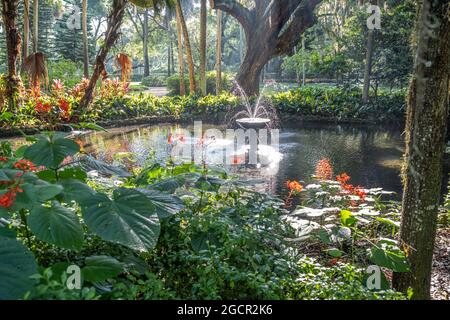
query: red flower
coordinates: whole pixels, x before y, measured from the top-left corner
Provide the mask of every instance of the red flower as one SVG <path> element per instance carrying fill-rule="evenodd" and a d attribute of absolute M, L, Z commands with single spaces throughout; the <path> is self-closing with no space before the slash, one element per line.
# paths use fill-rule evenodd
<path fill-rule="evenodd" d="M 336 258 L 334 258 L 329 261 L 329 265 L 332 266 L 336 265 L 338 263 L 338 259 Z"/>
<path fill-rule="evenodd" d="M 70 117 L 70 105 L 66 100 L 62 99 L 60 100 L 59 101 L 59 107 L 63 114 L 63 118 L 68 120 Z"/>
<path fill-rule="evenodd" d="M 0 207 L 8 208 L 11 207 L 16 199 L 17 193 L 19 193 L 23 192 L 23 191 L 18 184 L 17 186 L 10 188 L 8 192 L 4 194 L 0 197 Z"/>
<path fill-rule="evenodd" d="M 47 103 L 44 104 L 40 101 L 39 100 L 36 104 L 35 109 L 37 112 L 42 113 L 46 113 L 50 112 L 52 107 L 51 104 Z"/>
<path fill-rule="evenodd" d="M 243 157 L 241 156 L 233 156 L 231 160 L 231 163 L 234 165 L 238 165 L 243 163 L 244 161 Z"/>
<path fill-rule="evenodd" d="M 184 135 L 180 135 L 178 138 L 178 141 L 182 142 L 180 143 L 185 143 L 186 139 Z"/>
<path fill-rule="evenodd" d="M 35 165 L 30 161 L 25 159 L 22 159 L 15 163 L 13 167 L 20 170 L 27 172 L 32 171 L 37 171 L 37 169 Z"/>
<path fill-rule="evenodd" d="M 333 169 L 329 161 L 329 159 L 324 158 L 318 162 L 317 167 L 316 165 L 315 175 L 318 179 L 323 180 L 331 180 L 333 175 Z"/>
<path fill-rule="evenodd" d="M 301 192 L 303 189 L 303 187 L 299 182 L 295 181 L 290 181 L 289 179 L 286 183 L 287 188 L 292 192 L 294 191 L 297 192 Z"/>
<path fill-rule="evenodd" d="M 0 157 L 0 162 L 7 162 L 10 160 L 6 157 Z"/>

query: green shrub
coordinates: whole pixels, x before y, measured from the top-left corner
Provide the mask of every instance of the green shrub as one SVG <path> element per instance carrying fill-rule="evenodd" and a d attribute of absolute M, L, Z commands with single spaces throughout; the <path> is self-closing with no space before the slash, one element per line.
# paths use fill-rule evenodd
<path fill-rule="evenodd" d="M 58 79 L 62 81 L 66 87 L 73 87 L 81 81 L 83 77 L 83 66 L 81 62 L 77 63 L 67 59 L 61 59 L 56 61 L 48 61 L 48 65 L 49 77 L 50 83 Z"/>
<path fill-rule="evenodd" d="M 159 74 L 160 75 L 155 74 L 157 75 L 151 75 L 142 79 L 142 85 L 149 87 L 165 87 L 167 83 L 168 76 Z"/>

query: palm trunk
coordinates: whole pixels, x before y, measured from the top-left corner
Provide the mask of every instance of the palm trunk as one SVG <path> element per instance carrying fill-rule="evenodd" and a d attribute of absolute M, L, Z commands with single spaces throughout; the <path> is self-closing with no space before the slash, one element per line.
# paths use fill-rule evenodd
<path fill-rule="evenodd" d="M 23 56 L 23 60 L 25 60 L 27 56 L 28 58 L 29 52 L 29 45 L 30 33 L 29 6 L 29 0 L 25 0 L 24 3 L 24 22 L 23 20 L 24 26 L 24 31 Z"/>
<path fill-rule="evenodd" d="M 9 105 L 9 110 L 14 111 L 17 106 L 17 99 L 19 91 L 20 80 L 17 75 L 17 62 L 20 56 L 21 40 L 20 34 L 16 25 L 16 21 L 18 14 L 18 0 L 2 0 L 2 11 L 4 27 L 6 37 L 8 72 L 6 79 L 7 94 Z"/>
<path fill-rule="evenodd" d="M 93 99 L 94 91 L 101 73 L 105 70 L 105 65 L 104 63 L 109 51 L 115 44 L 119 37 L 119 30 L 122 24 L 124 18 L 125 8 L 128 2 L 127 0 L 113 0 L 112 10 L 108 18 L 108 24 L 104 43 L 101 48 L 97 56 L 93 72 L 88 86 L 86 90 L 85 94 L 80 103 L 81 107 L 86 109 L 91 103 Z"/>
<path fill-rule="evenodd" d="M 408 101 L 406 131 L 406 142 L 407 146 L 405 159 L 404 182 L 404 191 L 402 207 L 402 218 L 400 234 L 402 247 L 408 252 L 408 259 L 412 272 L 394 274 L 393 282 L 395 289 L 405 292 L 410 288 L 414 289 L 412 299 L 430 299 L 431 272 L 441 188 L 444 150 L 446 135 L 449 100 L 450 76 L 450 20 L 448 16 L 448 1 L 423 0 L 419 13 L 416 37 L 416 58 L 413 77 L 411 82 Z"/>
<path fill-rule="evenodd" d="M 222 11 L 217 9 L 216 41 L 216 93 L 218 96 L 221 92 L 222 88 L 222 73 L 221 69 L 222 57 Z"/>
<path fill-rule="evenodd" d="M 39 0 L 34 0 L 34 4 L 33 21 L 33 51 L 34 53 L 38 52 L 38 46 L 39 22 Z"/>
<path fill-rule="evenodd" d="M 206 40 L 207 34 L 206 36 L 207 28 L 207 9 L 206 0 L 201 0 L 200 24 L 200 81 L 200 89 L 202 94 L 205 95 L 207 94 L 207 89 L 206 68 Z"/>
<path fill-rule="evenodd" d="M 178 63 L 179 67 L 180 87 L 180 95 L 183 96 L 187 93 L 186 92 L 184 77 L 184 69 L 183 46 L 183 39 L 182 41 L 183 36 L 182 32 L 181 19 L 177 9 L 176 17 L 177 25 L 178 47 Z"/>
<path fill-rule="evenodd" d="M 88 38 L 87 17 L 87 0 L 83 0 L 82 7 L 82 18 L 83 38 L 83 48 L 84 68 L 84 77 L 87 78 L 89 77 L 89 55 Z"/>
<path fill-rule="evenodd" d="M 143 43 L 144 55 L 144 76 L 147 77 L 150 75 L 149 51 L 148 43 L 149 23 L 149 10 L 145 8 L 144 15 L 143 38 L 144 39 Z"/>
<path fill-rule="evenodd" d="M 180 0 L 176 0 L 176 11 L 180 21 L 183 34 L 184 43 L 186 52 L 186 57 L 188 64 L 189 75 L 190 91 L 190 95 L 194 95 L 196 92 L 196 88 L 195 73 L 193 60 L 191 47 L 190 40 L 185 19 L 184 16 L 181 5 Z"/>

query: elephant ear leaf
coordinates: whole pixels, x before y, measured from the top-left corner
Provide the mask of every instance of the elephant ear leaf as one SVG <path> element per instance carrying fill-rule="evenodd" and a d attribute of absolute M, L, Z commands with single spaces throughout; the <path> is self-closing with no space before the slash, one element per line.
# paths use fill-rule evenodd
<path fill-rule="evenodd" d="M 28 223 L 31 230 L 36 236 L 40 240 L 53 244 L 59 247 L 71 250 L 80 250 L 83 244 L 84 236 L 83 230 L 77 215 L 72 211 L 62 206 L 54 201 L 50 207 L 39 206 L 32 209 L 28 219 Z"/>
<path fill-rule="evenodd" d="M 162 192 L 157 190 L 143 189 L 138 189 L 138 191 L 142 192 L 154 206 L 158 215 L 160 219 L 163 219 L 171 216 L 179 212 L 184 209 L 184 205 L 181 199 L 173 195 Z"/>
<path fill-rule="evenodd" d="M 29 278 L 38 272 L 37 265 L 32 254 L 21 242 L 14 238 L 0 236 L 0 300 L 15 299 L 20 299 L 33 287 L 33 281 Z"/>
<path fill-rule="evenodd" d="M 54 133 L 56 134 L 41 135 L 37 141 L 26 149 L 24 153 L 24 157 L 39 166 L 44 166 L 51 169 L 57 169 L 66 157 L 76 155 L 80 150 L 80 146 L 74 141 L 66 138 L 61 134 Z"/>
<path fill-rule="evenodd" d="M 85 281 L 94 282 L 101 282 L 113 278 L 117 276 L 124 271 L 124 265 L 114 258 L 107 256 L 92 256 L 85 259 L 86 266 L 82 270 Z"/>
<path fill-rule="evenodd" d="M 143 252 L 153 249 L 156 245 L 160 232 L 160 222 L 154 206 L 141 192 L 132 189 L 118 188 L 114 192 L 111 200 L 107 195 L 99 193 L 89 199 L 84 201 L 82 209 L 85 222 L 89 229 L 104 240 L 120 244 L 137 251 Z"/>

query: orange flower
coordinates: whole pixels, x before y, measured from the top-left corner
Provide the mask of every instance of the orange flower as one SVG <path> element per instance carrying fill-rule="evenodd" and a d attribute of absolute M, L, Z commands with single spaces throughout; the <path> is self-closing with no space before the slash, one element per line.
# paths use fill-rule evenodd
<path fill-rule="evenodd" d="M 287 188 L 292 192 L 301 192 L 303 189 L 302 185 L 298 182 L 296 181 L 292 181 L 288 180 L 286 183 Z"/>
<path fill-rule="evenodd" d="M 359 186 L 354 189 L 354 194 L 358 196 L 359 197 L 361 201 L 365 201 L 366 196 L 366 192 L 365 192 L 364 188 L 363 188 Z"/>
<path fill-rule="evenodd" d="M 350 176 L 347 175 L 347 173 L 342 173 L 342 174 L 337 176 L 336 179 L 336 180 L 342 184 L 346 184 L 350 179 Z"/>
<path fill-rule="evenodd" d="M 169 133 L 168 137 L 168 141 L 167 141 L 169 145 L 172 145 L 173 141 L 173 139 L 172 134 Z"/>
<path fill-rule="evenodd" d="M 37 171 L 37 169 L 35 165 L 30 161 L 25 159 L 21 159 L 23 160 L 20 160 L 14 164 L 14 168 L 24 171 L 28 172 L 29 171 Z"/>
<path fill-rule="evenodd" d="M 315 174 L 316 177 L 321 180 L 331 180 L 333 175 L 333 169 L 330 163 L 329 159 L 325 158 L 319 161 L 316 167 Z"/>

